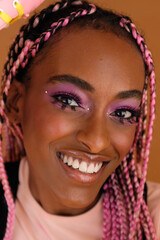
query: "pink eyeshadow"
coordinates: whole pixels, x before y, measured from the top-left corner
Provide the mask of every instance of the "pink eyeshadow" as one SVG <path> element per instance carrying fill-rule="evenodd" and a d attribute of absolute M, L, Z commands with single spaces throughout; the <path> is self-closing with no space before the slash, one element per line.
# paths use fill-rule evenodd
<path fill-rule="evenodd" d="M 90 108 L 92 104 L 91 103 L 91 99 L 90 101 L 89 97 L 84 91 L 77 87 L 72 84 L 59 83 L 55 83 L 50 86 L 46 87 L 45 91 L 47 91 L 48 95 L 51 97 L 57 94 L 65 94 L 71 96 L 72 96 L 72 94 L 78 98 L 81 104 L 84 108 L 85 109 Z"/>
<path fill-rule="evenodd" d="M 109 104 L 107 108 L 107 113 L 110 113 L 116 110 L 117 109 L 126 108 L 138 110 L 140 106 L 140 101 L 139 101 L 135 99 L 127 99 L 123 100 L 116 100 Z"/>

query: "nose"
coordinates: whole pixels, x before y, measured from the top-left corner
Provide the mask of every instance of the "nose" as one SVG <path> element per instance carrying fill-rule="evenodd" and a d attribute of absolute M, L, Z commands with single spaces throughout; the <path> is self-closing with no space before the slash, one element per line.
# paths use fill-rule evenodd
<path fill-rule="evenodd" d="M 77 139 L 83 146 L 84 147 L 92 153 L 98 153 L 104 150 L 109 147 L 110 143 L 110 140 L 106 125 L 106 119 L 104 119 L 92 117 L 85 122 L 83 126 L 77 133 Z"/>

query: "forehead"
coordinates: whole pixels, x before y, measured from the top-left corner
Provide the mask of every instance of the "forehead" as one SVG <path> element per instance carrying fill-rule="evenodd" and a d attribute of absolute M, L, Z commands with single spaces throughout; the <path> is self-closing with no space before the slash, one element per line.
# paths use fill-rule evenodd
<path fill-rule="evenodd" d="M 34 65 L 32 73 L 39 71 L 38 68 L 45 73 L 45 79 L 51 75 L 68 74 L 77 76 L 88 81 L 93 85 L 108 84 L 110 88 L 112 84 L 115 89 L 115 83 L 120 89 L 118 90 L 128 90 L 128 88 L 138 89 L 142 90 L 145 76 L 145 72 L 143 60 L 141 54 L 138 50 L 137 46 L 135 45 L 129 40 L 124 37 L 119 37 L 113 33 L 100 30 L 75 28 L 74 31 L 64 29 L 57 34 L 57 36 L 51 38 L 37 58 L 37 64 Z"/>

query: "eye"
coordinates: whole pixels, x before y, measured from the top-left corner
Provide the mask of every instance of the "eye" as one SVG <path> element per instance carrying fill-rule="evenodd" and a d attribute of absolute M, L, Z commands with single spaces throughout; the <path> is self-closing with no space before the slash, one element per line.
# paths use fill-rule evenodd
<path fill-rule="evenodd" d="M 53 102 L 54 104 L 58 104 L 61 108 L 63 110 L 67 108 L 69 108 L 74 111 L 76 111 L 76 108 L 80 107 L 82 108 L 80 100 L 77 96 L 71 96 L 68 94 L 57 94 L 51 97 L 55 100 Z"/>
<path fill-rule="evenodd" d="M 110 115 L 112 116 L 122 124 L 133 124 L 138 123 L 139 118 L 140 114 L 140 109 L 128 109 L 122 108 L 124 109 L 118 109 L 111 113 Z"/>
<path fill-rule="evenodd" d="M 116 110 L 115 113 L 115 115 L 121 118 L 127 119 L 132 117 L 132 112 L 127 110 Z"/>

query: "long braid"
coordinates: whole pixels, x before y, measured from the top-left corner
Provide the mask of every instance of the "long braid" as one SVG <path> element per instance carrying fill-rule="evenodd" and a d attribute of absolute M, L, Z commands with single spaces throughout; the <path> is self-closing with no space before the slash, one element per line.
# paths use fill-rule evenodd
<path fill-rule="evenodd" d="M 144 90 L 142 102 L 142 105 L 144 109 L 143 113 L 140 118 L 138 129 L 137 137 L 135 143 L 138 139 L 140 132 L 142 132 L 141 141 L 141 149 L 137 149 L 140 155 L 137 156 L 143 163 L 141 174 L 140 184 L 136 173 L 135 168 L 134 158 L 132 157 L 129 162 L 131 168 L 129 168 L 128 162 L 126 158 L 122 161 L 121 168 L 123 165 L 122 171 L 125 176 L 125 181 L 122 182 L 127 185 L 126 192 L 127 190 L 131 198 L 129 204 L 132 203 L 132 214 L 128 214 L 132 217 L 129 217 L 130 225 L 130 229 L 128 239 L 133 239 L 137 236 L 139 240 L 139 236 L 142 236 L 142 230 L 139 224 L 143 225 L 143 229 L 147 239 L 156 239 L 155 231 L 153 225 L 148 209 L 145 202 L 143 200 L 143 190 L 145 181 L 147 165 L 149 154 L 149 149 L 152 136 L 152 132 L 154 116 L 155 98 L 155 77 L 153 63 L 149 52 L 146 45 L 144 44 L 144 40 L 137 31 L 134 24 L 127 18 L 122 18 L 120 23 L 121 27 L 125 27 L 127 31 L 131 33 L 139 46 L 146 64 L 148 68 L 150 80 L 151 97 L 150 98 L 150 116 L 148 126 L 148 134 L 146 128 L 147 102 L 147 91 L 145 87 Z M 140 208 L 142 204 L 142 206 L 144 215 L 142 214 L 140 212 Z M 132 186 L 135 186 L 135 192 L 133 192 Z M 137 217 L 141 214 L 140 219 Z M 132 174 L 132 178 L 130 178 L 130 174 Z M 133 179 L 132 185 L 131 183 L 131 179 Z M 134 148 L 130 151 L 133 152 Z M 147 83 L 145 83 L 146 88 Z M 142 216 L 143 215 L 143 219 Z"/>
<path fill-rule="evenodd" d="M 125 208 L 124 210 L 124 202 L 125 204 L 124 196 L 121 191 L 120 186 L 119 184 L 117 175 L 114 172 L 111 176 L 112 181 L 112 185 L 114 192 L 114 196 L 116 204 L 116 218 L 115 223 L 118 229 L 117 233 L 118 233 L 117 239 L 123 240 L 127 239 L 126 237 L 128 233 L 128 229 L 127 214 L 128 214 L 126 210 Z"/>
<path fill-rule="evenodd" d="M 145 44 L 143 39 L 140 35 L 136 30 L 135 26 L 132 24 L 128 18 L 122 18 L 120 24 L 121 26 L 126 28 L 127 31 L 131 32 L 133 36 L 136 40 L 143 54 L 144 59 L 147 66 L 148 66 L 150 78 L 151 78 L 150 84 L 151 92 L 150 108 L 151 110 L 150 117 L 148 127 L 148 136 L 145 138 L 147 139 L 145 147 L 140 150 L 147 155 L 144 156 L 143 166 L 142 169 L 143 175 L 140 181 L 139 185 L 138 180 L 134 175 L 134 183 L 137 187 L 136 186 L 137 191 L 136 194 L 137 200 L 136 204 L 134 208 L 134 213 L 132 217 L 134 219 L 130 219 L 131 223 L 130 230 L 129 239 L 133 239 L 135 236 L 135 232 L 137 220 L 138 219 L 137 217 L 139 213 L 139 209 L 141 205 L 143 192 L 144 182 L 145 184 L 146 170 L 148 160 L 150 141 L 151 141 L 152 131 L 154 116 L 155 94 L 155 87 L 154 89 L 155 84 L 155 80 L 153 64 L 150 54 Z M 129 169 L 128 171 L 127 166 L 126 159 L 124 159 L 121 165 L 125 164 L 125 169 L 124 167 L 123 172 L 127 174 L 126 175 L 125 180 L 128 180 L 126 183 L 130 195 L 133 195 L 133 193 L 130 188 L 131 186 L 129 178 L 130 178 L 129 173 Z M 150 237 L 146 236 L 148 240 L 149 239 L 156 239 L 151 218 L 148 219 L 148 224 L 150 225 L 151 229 L 150 233 Z M 146 92 L 147 91 L 144 91 L 144 97 L 146 101 Z M 146 128 L 145 123 L 144 121 L 143 132 Z M 133 159 L 131 160 L 132 164 L 132 171 L 133 169 Z M 145 110 L 146 110 L 146 106 L 145 105 Z M 142 158 L 143 154 L 141 154 Z M 143 201 L 143 205 L 145 204 Z M 144 144 L 144 139 L 143 142 Z M 145 112 L 146 115 L 146 111 Z"/>
<path fill-rule="evenodd" d="M 146 142 L 143 141 L 142 143 L 145 143 L 144 148 L 144 150 L 142 146 L 142 148 L 144 155 L 143 162 L 142 171 L 142 176 L 140 180 L 139 188 L 137 194 L 137 203 L 135 208 L 134 217 L 136 219 L 137 219 L 137 215 L 139 215 L 140 207 L 145 204 L 143 200 L 143 192 L 146 176 L 147 169 L 147 165 L 149 158 L 149 153 L 150 143 L 152 139 L 153 123 L 155 116 L 154 110 L 155 108 L 155 77 L 153 63 L 149 50 L 148 50 L 146 44 L 145 46 L 144 40 L 140 35 L 136 29 L 135 25 L 134 24 L 130 22 L 130 20 L 123 18 L 120 23 L 123 27 L 127 27 L 131 32 L 133 36 L 140 48 L 142 52 L 143 56 L 145 62 L 148 67 L 148 74 L 150 78 L 150 110 L 148 124 L 148 129 L 146 129 L 147 134 L 146 137 Z M 148 219 L 148 223 L 150 226 L 149 231 L 150 229 L 151 239 L 155 239 L 155 235 L 151 218 Z M 147 104 L 147 93 L 148 92 L 144 91 L 145 104 Z M 145 116 L 147 113 L 147 106 L 145 106 Z M 145 122 L 144 121 L 144 125 L 147 123 Z M 145 126 L 144 127 L 144 131 L 146 126 Z"/>
<path fill-rule="evenodd" d="M 155 116 L 154 112 L 155 102 L 155 78 L 153 62 L 144 40 L 137 31 L 135 26 L 129 18 L 111 13 L 111 17 L 107 23 L 110 26 L 114 25 L 116 30 L 123 32 L 122 27 L 128 31 L 124 34 L 135 41 L 141 52 L 147 69 L 147 75 L 150 79 L 150 109 L 147 129 L 147 86 L 148 77 L 145 81 L 142 102 L 142 109 L 136 133 L 134 144 L 129 153 L 123 160 L 121 164 L 111 176 L 107 180 L 104 186 L 103 215 L 104 220 L 103 225 L 103 239 L 107 240 L 114 239 L 127 239 L 132 240 L 136 238 L 142 240 L 143 231 L 147 239 L 156 240 L 155 230 L 146 204 L 143 199 L 143 190 L 146 177 L 146 173 L 149 154 L 149 149 L 152 136 L 153 121 Z M 60 29 L 66 26 L 77 19 L 89 16 L 93 19 L 98 15 L 101 10 L 93 5 L 83 1 L 75 0 L 68 1 L 62 1 L 48 7 L 32 17 L 26 25 L 22 26 L 19 33 L 11 46 L 7 61 L 4 68 L 2 83 L 2 95 L 0 103 L 0 134 L 1 138 L 0 145 L 0 176 L 5 194 L 6 201 L 8 206 L 8 213 L 6 231 L 4 240 L 11 240 L 13 227 L 15 207 L 7 176 L 5 170 L 2 152 L 2 145 L 3 131 L 8 134 L 7 143 L 10 143 L 9 154 L 4 153 L 5 161 L 15 161 L 22 157 L 25 153 L 23 145 L 23 138 L 21 128 L 15 124 L 10 124 L 5 113 L 5 106 L 9 89 L 14 77 L 18 77 L 27 67 L 31 59 L 34 58 L 39 51 L 48 40 L 52 36 Z M 138 169 L 136 168 L 134 158 L 134 150 L 137 154 L 138 164 Z M 140 165 L 142 161 L 142 171 L 140 171 Z M 41 29 L 41 24 L 45 27 Z M 47 22 L 46 27 L 44 22 Z"/>
<path fill-rule="evenodd" d="M 111 226 L 112 221 L 111 217 L 110 200 L 110 187 L 111 183 L 108 182 L 108 184 L 105 184 L 104 187 L 105 195 L 104 193 L 103 204 L 103 229 L 102 238 L 103 240 L 106 239 L 106 240 L 110 239 L 111 235 L 111 231 L 112 225 Z"/>

